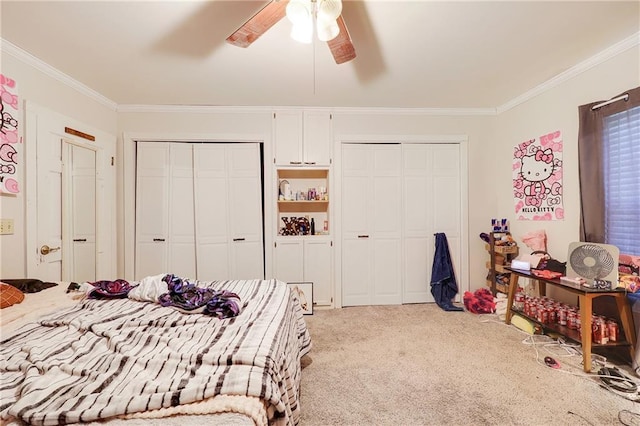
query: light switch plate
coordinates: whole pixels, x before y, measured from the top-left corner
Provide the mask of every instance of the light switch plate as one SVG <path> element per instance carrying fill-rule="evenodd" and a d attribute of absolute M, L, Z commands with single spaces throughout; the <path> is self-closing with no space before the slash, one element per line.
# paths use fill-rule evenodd
<path fill-rule="evenodd" d="M 10 235 L 14 233 L 14 220 L 12 219 L 0 219 L 0 235 Z"/>

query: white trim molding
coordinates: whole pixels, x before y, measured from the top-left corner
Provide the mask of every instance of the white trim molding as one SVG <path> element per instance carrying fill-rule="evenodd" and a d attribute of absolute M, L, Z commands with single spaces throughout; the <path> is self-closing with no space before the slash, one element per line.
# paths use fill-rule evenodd
<path fill-rule="evenodd" d="M 117 106 L 116 102 L 109 99 L 92 89 L 34 56 L 4 39 L 0 37 L 0 47 L 2 51 L 29 65 L 42 72 L 48 76 L 76 90 L 82 94 L 94 100 L 112 110 L 116 112 Z"/>
<path fill-rule="evenodd" d="M 204 105 L 200 106 L 196 105 L 140 105 L 125 104 L 118 105 L 116 111 L 119 113 L 265 113 L 269 113 L 275 108 L 269 107 L 263 107 L 257 106 L 253 107 L 241 106 L 210 106 Z"/>
<path fill-rule="evenodd" d="M 496 108 L 398 108 L 364 107 L 360 108 L 354 107 L 335 107 L 332 112 L 346 115 L 351 114 L 355 115 L 360 114 L 406 115 L 437 116 L 496 116 Z"/>

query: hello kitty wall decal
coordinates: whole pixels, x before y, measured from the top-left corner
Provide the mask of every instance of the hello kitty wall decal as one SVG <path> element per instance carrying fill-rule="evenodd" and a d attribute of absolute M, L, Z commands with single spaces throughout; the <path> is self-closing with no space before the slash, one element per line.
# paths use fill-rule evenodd
<path fill-rule="evenodd" d="M 4 75 L 0 74 L 0 193 L 15 194 L 19 193 L 19 187 L 18 168 L 21 163 L 21 141 L 19 137 L 18 130 L 19 109 L 18 96 L 16 92 L 16 82 Z"/>
<path fill-rule="evenodd" d="M 516 216 L 518 220 L 564 220 L 563 198 L 562 161 L 563 143 L 560 130 L 526 141 L 515 146 L 512 168 L 513 178 L 513 191 Z"/>

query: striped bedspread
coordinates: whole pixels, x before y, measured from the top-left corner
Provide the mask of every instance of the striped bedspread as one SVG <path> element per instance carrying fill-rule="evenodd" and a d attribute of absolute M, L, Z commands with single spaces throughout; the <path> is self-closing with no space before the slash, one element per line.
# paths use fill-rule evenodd
<path fill-rule="evenodd" d="M 284 282 L 273 280 L 239 280 L 197 283 L 218 290 L 225 289 L 239 294 L 242 308 L 238 317 L 223 320 L 199 314 L 184 314 L 157 304 L 126 299 L 106 300 L 88 300 L 50 315 L 36 323 L 27 324 L 2 341 L 0 347 L 0 415 L 2 419 L 16 418 L 31 424 L 51 425 L 90 421 L 197 402 L 222 394 L 259 397 L 265 404 L 271 421 L 297 425 L 299 418 L 300 358 L 310 350 L 311 342 L 299 304 Z"/>

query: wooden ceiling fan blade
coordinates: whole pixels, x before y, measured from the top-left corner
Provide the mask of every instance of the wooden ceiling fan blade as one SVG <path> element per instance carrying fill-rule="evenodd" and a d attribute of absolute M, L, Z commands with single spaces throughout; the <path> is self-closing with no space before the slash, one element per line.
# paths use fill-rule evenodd
<path fill-rule="evenodd" d="M 286 15 L 286 6 L 290 0 L 272 0 L 226 39 L 227 42 L 239 47 L 247 47 L 257 39 Z"/>
<path fill-rule="evenodd" d="M 356 52 L 342 15 L 337 18 L 337 23 L 340 29 L 338 36 L 327 42 L 336 63 L 339 64 L 350 61 L 356 57 Z"/>

